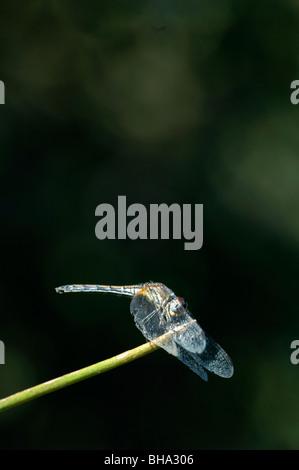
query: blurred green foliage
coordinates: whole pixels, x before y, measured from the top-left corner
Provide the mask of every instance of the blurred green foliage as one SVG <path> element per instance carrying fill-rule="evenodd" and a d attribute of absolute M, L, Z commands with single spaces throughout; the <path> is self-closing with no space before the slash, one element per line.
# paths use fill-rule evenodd
<path fill-rule="evenodd" d="M 202 325 L 231 355 L 236 373 L 229 381 L 210 375 L 207 385 L 174 358 L 161 351 L 114 371 L 0 415 L 0 443 L 2 449 L 179 449 L 266 448 L 299 449 L 298 367 L 290 363 L 290 343 L 299 336 L 298 298 L 299 262 L 299 156 L 298 108 L 290 103 L 290 83 L 299 77 L 298 46 L 299 7 L 296 1 L 195 0 L 133 1 L 55 1 L 30 0 L 24 3 L 2 0 L 0 8 L 0 78 L 6 85 L 6 104 L 0 108 L 1 188 L 2 255 L 0 293 L 1 317 L 0 338 L 6 345 L 6 366 L 0 366 L 0 391 L 1 397 L 117 354 L 144 342 L 131 317 L 128 300 L 110 296 L 56 296 L 54 287 L 68 283 L 130 284 L 153 280 L 163 282 L 188 301 L 190 309 Z M 129 203 L 204 203 L 204 245 L 198 252 L 183 251 L 183 241 L 97 240 L 94 234 L 96 205 L 105 202 L 117 205 L 117 195 L 126 195 Z"/>

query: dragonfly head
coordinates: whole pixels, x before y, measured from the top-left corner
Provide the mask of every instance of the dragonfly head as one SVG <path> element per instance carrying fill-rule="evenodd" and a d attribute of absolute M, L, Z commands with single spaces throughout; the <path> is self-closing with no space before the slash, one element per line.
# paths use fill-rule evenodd
<path fill-rule="evenodd" d="M 187 308 L 187 304 L 183 298 L 179 297 L 174 297 L 171 301 L 168 306 L 169 307 L 168 310 L 171 316 L 174 317 L 179 317 L 185 313 L 186 313 Z"/>

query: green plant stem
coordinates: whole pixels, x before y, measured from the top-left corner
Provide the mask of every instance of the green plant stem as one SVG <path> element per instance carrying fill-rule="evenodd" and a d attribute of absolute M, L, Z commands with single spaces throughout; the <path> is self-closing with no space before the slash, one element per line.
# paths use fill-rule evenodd
<path fill-rule="evenodd" d="M 34 399 L 92 377 L 123 365 L 157 350 L 161 347 L 151 342 L 148 342 L 118 355 L 81 369 L 62 376 L 27 389 L 7 397 L 0 400 L 0 411 L 6 410 Z M 159 337 L 160 344 L 166 339 L 170 337 L 168 334 Z"/>

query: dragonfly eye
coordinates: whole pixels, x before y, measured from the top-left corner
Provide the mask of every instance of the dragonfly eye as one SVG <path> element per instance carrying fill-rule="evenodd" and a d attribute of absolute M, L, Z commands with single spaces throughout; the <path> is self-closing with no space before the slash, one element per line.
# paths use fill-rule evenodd
<path fill-rule="evenodd" d="M 187 303 L 182 297 L 178 297 L 178 300 L 183 307 L 185 308 L 187 307 Z"/>

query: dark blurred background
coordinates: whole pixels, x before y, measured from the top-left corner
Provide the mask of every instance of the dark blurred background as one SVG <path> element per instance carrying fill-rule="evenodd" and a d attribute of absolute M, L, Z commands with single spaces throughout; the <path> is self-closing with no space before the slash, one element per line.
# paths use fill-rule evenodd
<path fill-rule="evenodd" d="M 0 367 L 0 397 L 5 396 L 123 352 L 145 342 L 130 316 L 129 299 L 102 295 L 56 295 L 54 287 L 69 283 L 131 284 L 152 280 L 162 282 L 185 298 L 202 327 L 223 346 L 233 360 L 236 372 L 230 380 L 211 375 L 207 384 L 176 359 L 161 350 L 122 367 L 0 414 L 0 448 L 7 449 L 299 449 L 299 367 L 290 362 L 290 343 L 299 337 L 298 295 L 299 265 L 299 108 L 290 103 L 290 83 L 299 78 L 298 46 L 299 2 L 220 0 L 107 1 L 31 0 L 24 2 L 2 0 L 0 8 L 0 78 L 5 83 L 6 103 L 0 107 L 1 183 L 1 229 L 0 338 L 6 345 L 6 364 Z M 204 204 L 204 245 L 199 251 L 184 251 L 183 240 L 98 240 L 95 236 L 95 207 L 104 202 L 117 206 L 117 195 L 126 195 L 128 203 Z"/>

